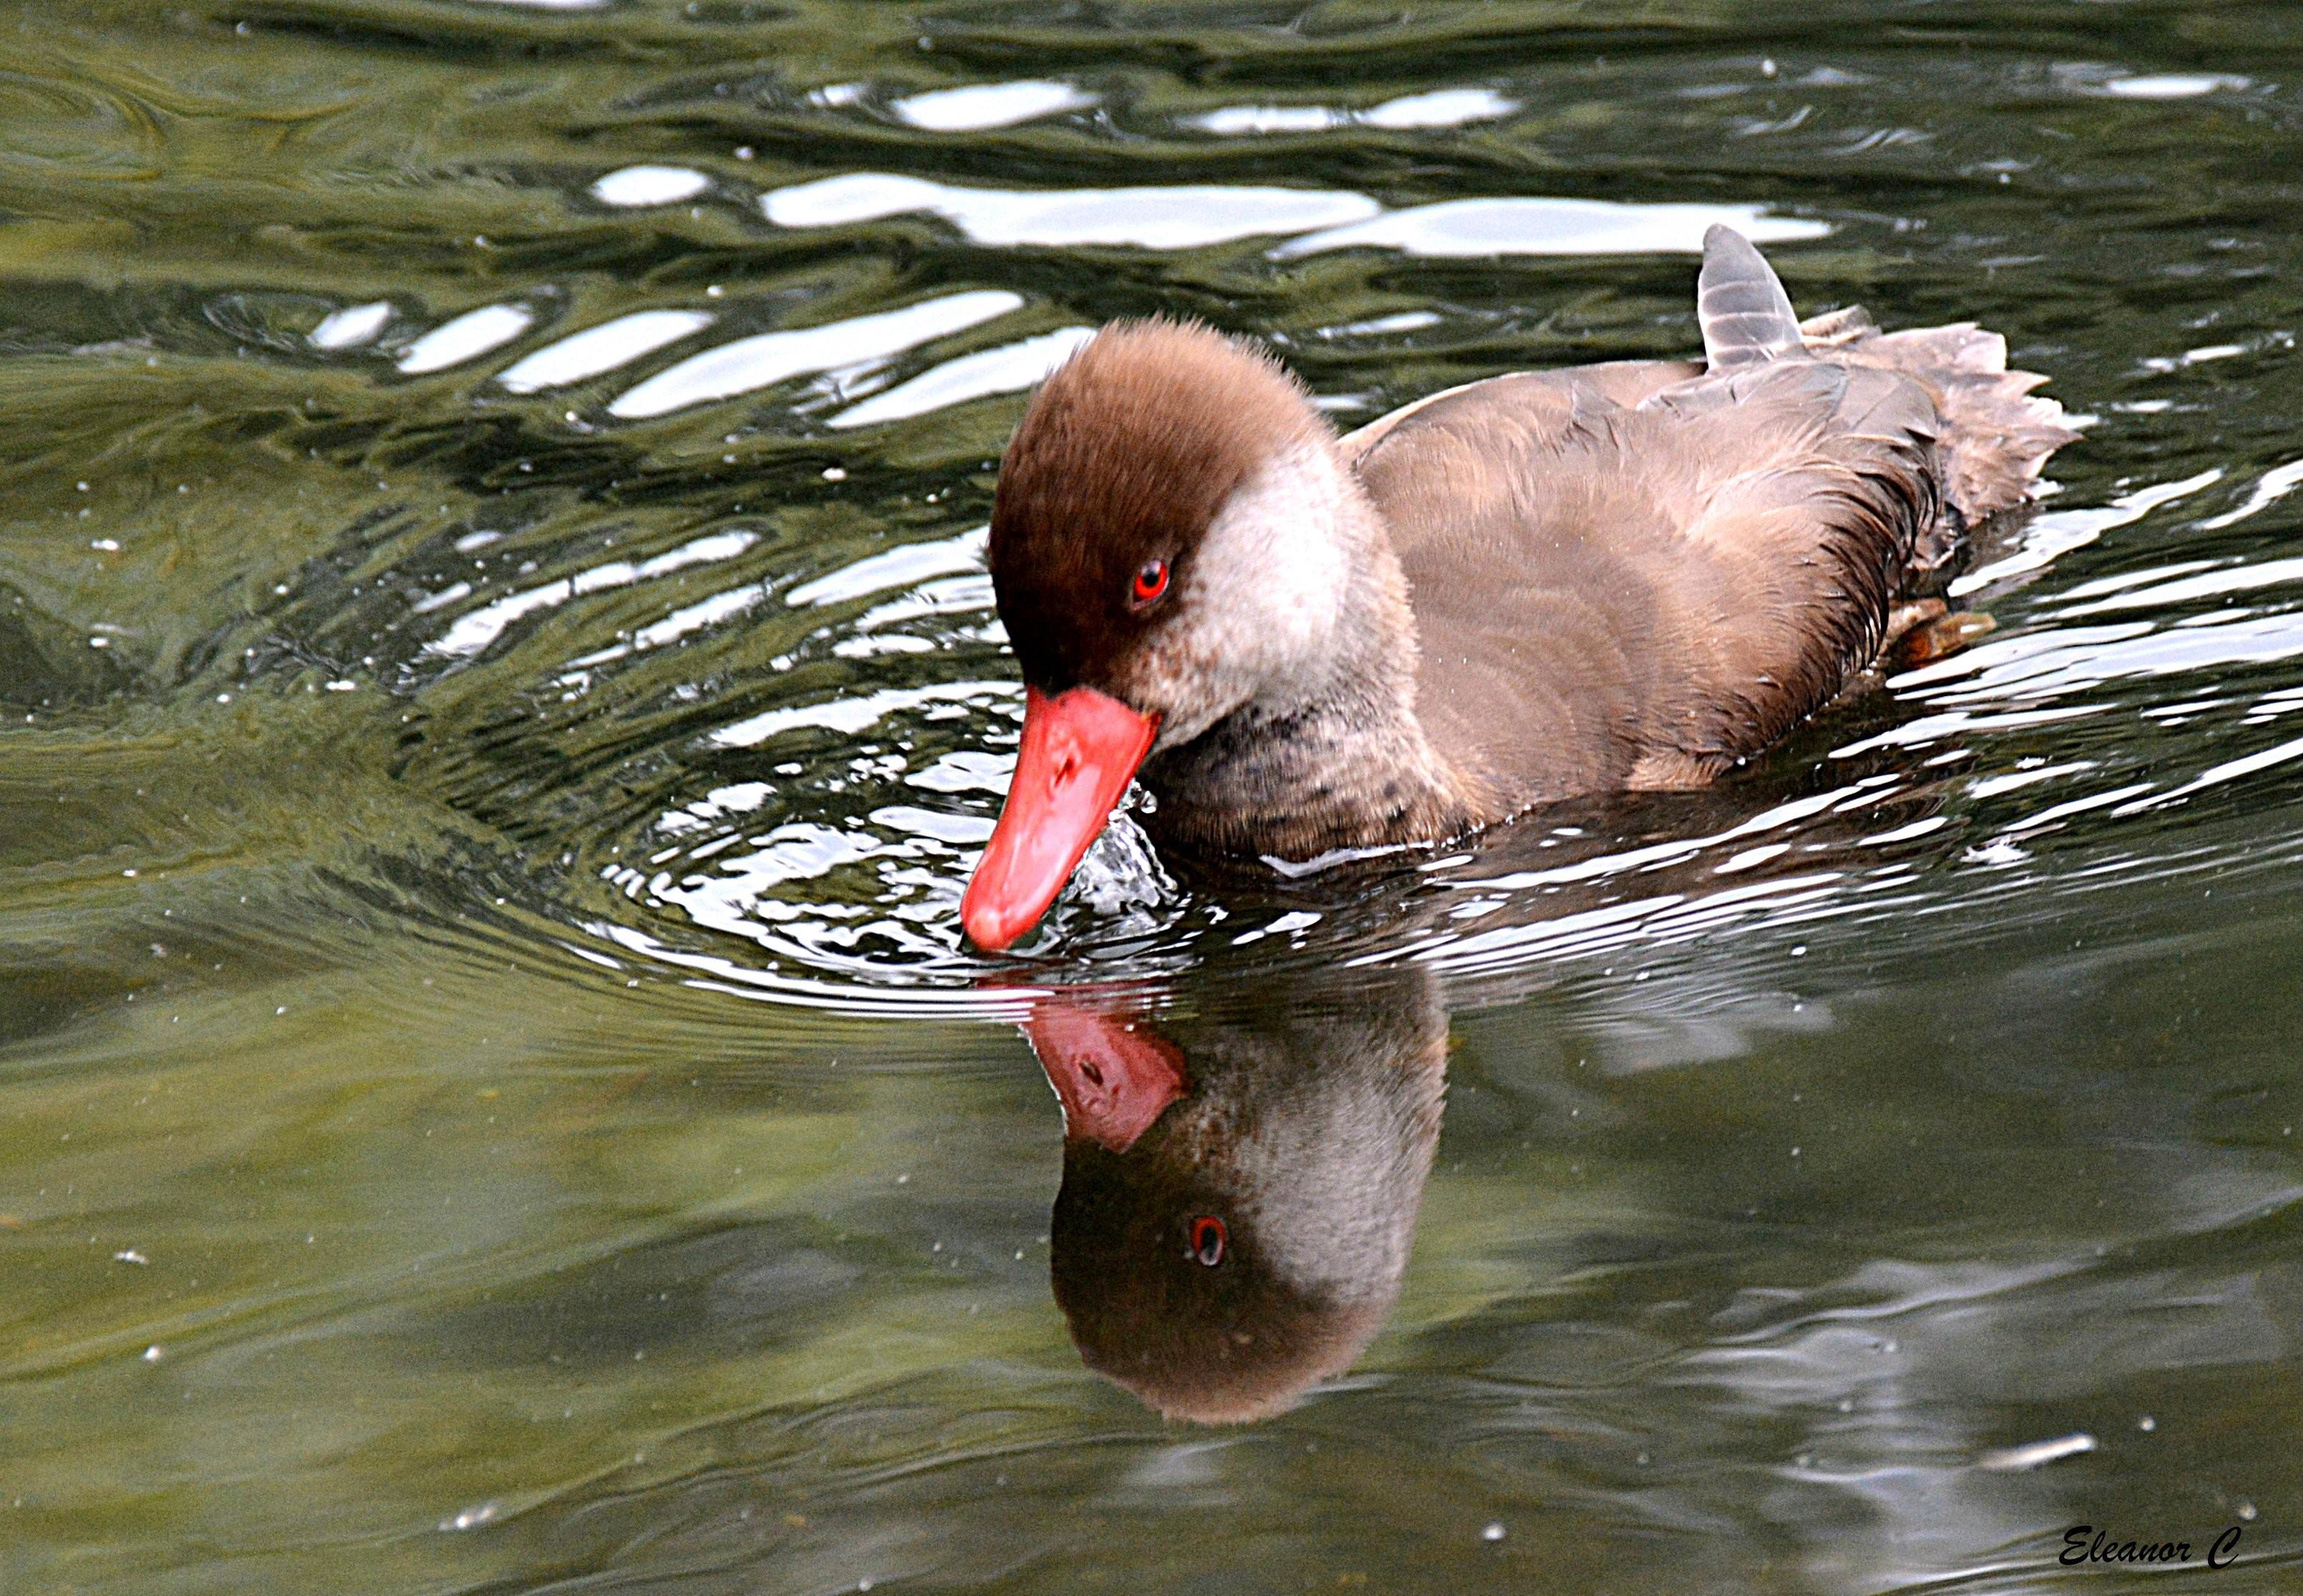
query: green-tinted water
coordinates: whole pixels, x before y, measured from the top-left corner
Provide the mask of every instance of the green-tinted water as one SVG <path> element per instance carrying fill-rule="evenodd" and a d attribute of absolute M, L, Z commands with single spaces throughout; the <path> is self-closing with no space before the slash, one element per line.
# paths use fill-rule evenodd
<path fill-rule="evenodd" d="M 0 13 L 0 1590 L 32 1592 L 1636 1591 L 2159 1589 L 2145 1574 L 2056 1566 L 2071 1525 L 2241 1551 L 2204 1590 L 2292 1589 L 2302 1541 L 2302 908 L 2299 321 L 2303 13 L 2276 1 L 1078 7 L 305 0 Z M 1764 239 L 1804 309 L 1861 300 L 1889 324 L 1982 318 L 2091 424 L 2042 514 L 1997 534 L 1967 593 L 1998 634 L 1849 706 L 1728 792 L 1552 815 L 1466 855 L 1298 882 L 1168 872 L 1123 825 L 1025 959 L 988 966 L 957 943 L 957 891 L 998 802 L 1019 711 L 978 556 L 996 457 L 1028 384 L 1085 326 L 1160 308 L 1271 338 L 1346 421 L 1494 370 L 1691 349 L 1692 239 L 1723 217 Z M 1082 1366 L 1051 1283 L 1090 1345 L 1218 1330 L 1349 1365 L 1288 1413 L 1219 1431 L 1162 1420 Z M 1194 1093 L 1127 1161 L 1076 1144 L 1014 1022 L 1054 983 L 1049 1051 L 1153 1035 Z M 1207 1208 L 1228 1218 L 1236 1296 L 1213 1302 L 1162 1235 Z M 1158 1161 L 1191 1114 L 1261 1127 L 1184 1178 Z"/>

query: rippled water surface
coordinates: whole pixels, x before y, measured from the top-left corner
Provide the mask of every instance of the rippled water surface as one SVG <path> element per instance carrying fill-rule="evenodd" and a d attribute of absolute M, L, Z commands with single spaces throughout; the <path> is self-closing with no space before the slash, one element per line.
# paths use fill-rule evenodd
<path fill-rule="evenodd" d="M 2240 1550 L 2201 1589 L 2279 1591 L 2303 1580 L 2303 13 L 2276 0 L 1078 6 L 410 0 L 97 1 L 0 14 L 0 1587 L 22 1592 L 1644 1591 L 2160 1589 L 2133 1568 L 2058 1566 L 2070 1527 Z M 1782 753 L 1714 794 L 1562 810 L 1456 854 L 1413 853 L 1299 878 L 1160 860 L 1124 820 L 1019 958 L 986 962 L 959 942 L 957 896 L 1004 790 L 1021 705 L 981 561 L 995 460 L 1032 383 L 1105 318 L 1167 309 L 1271 340 L 1345 425 L 1483 374 L 1692 349 L 1692 249 L 1722 219 L 1764 242 L 1804 310 L 1861 301 L 1888 325 L 1981 319 L 2088 424 L 2036 515 L 1991 530 L 1960 594 L 1996 631 L 1831 709 Z M 1224 1212 L 1240 1296 L 1212 1303 L 1166 1228 Z M 1266 1417 L 1219 1429 L 1159 1415 L 1090 1363 L 1180 1412 L 1219 1384 Z M 1166 1113 L 1126 1155 L 1065 1134 L 1051 1076 L 1080 1125 Z"/>

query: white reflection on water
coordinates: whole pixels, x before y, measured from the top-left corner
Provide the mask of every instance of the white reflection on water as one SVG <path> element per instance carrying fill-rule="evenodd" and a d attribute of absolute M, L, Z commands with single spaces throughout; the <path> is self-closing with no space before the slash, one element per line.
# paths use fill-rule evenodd
<path fill-rule="evenodd" d="M 970 979 L 967 984 L 943 988 L 929 986 L 880 987 L 785 975 L 777 970 L 741 965 L 730 958 L 672 947 L 637 928 L 604 920 L 582 923 L 580 929 L 639 957 L 697 973 L 685 983 L 694 989 L 748 1000 L 856 1015 L 915 1018 L 928 1017 L 1014 1021 L 1025 1017 L 1032 1004 L 1050 995 L 1049 987 L 1032 985 L 983 987 Z M 916 937 L 907 940 L 907 949 L 973 977 L 982 967 Z M 858 941 L 865 933 L 890 935 L 905 929 L 886 921 L 856 929 Z M 759 925 L 742 928 L 756 942 L 766 940 Z M 612 877 L 612 884 L 629 887 L 631 872 Z"/>
<path fill-rule="evenodd" d="M 2259 752 L 2216 764 L 2184 784 L 2163 795 L 2127 804 L 2113 811 L 2114 816 L 2123 816 L 2180 802 L 2206 790 L 2249 776 L 2303 756 L 2303 739 L 2294 739 Z"/>
<path fill-rule="evenodd" d="M 2050 764 L 2041 763 L 2036 757 L 2020 763 L 2015 771 L 1978 777 L 1970 781 L 1967 790 L 1971 798 L 1982 799 L 2072 775 L 2082 774 L 2097 767 L 2098 762 L 2092 760 L 2077 760 Z"/>
<path fill-rule="evenodd" d="M 2040 570 L 2069 552 L 2096 541 L 2105 532 L 2138 520 L 2161 506 L 2193 494 L 2221 480 L 2225 473 L 2219 467 L 2176 482 L 2153 485 L 2122 494 L 2105 506 L 2049 511 L 2037 516 L 2027 528 L 2020 545 L 2013 553 L 1971 570 L 1953 582 L 1948 591 L 1954 598 L 1976 592 L 2012 576 Z"/>
<path fill-rule="evenodd" d="M 1355 124 L 1393 131 L 1451 127 L 1504 117 L 1519 108 L 1517 102 L 1489 89 L 1443 89 L 1397 97 L 1363 111 L 1317 106 L 1248 106 L 1227 107 L 1185 119 L 1185 124 L 1223 136 L 1324 131 Z"/>
<path fill-rule="evenodd" d="M 1565 866 L 1523 872 L 1485 879 L 1479 885 L 1506 891 L 1581 882 L 1684 862 L 1707 850 L 1740 839 L 1768 833 L 1822 814 L 1863 794 L 1860 783 L 1779 804 L 1727 830 L 1711 835 L 1679 839 L 1577 862 Z"/>
<path fill-rule="evenodd" d="M 1051 80 L 1025 80 L 1003 83 L 974 85 L 914 95 L 895 101 L 890 108 L 898 119 L 912 126 L 932 131 L 983 131 L 1001 128 L 1097 104 L 1097 97 L 1067 83 Z"/>
<path fill-rule="evenodd" d="M 481 308 L 454 318 L 414 341 L 399 358 L 398 367 L 404 374 L 423 375 L 467 362 L 519 337 L 535 320 L 535 312 L 522 304 L 503 304 Z"/>
<path fill-rule="evenodd" d="M 1442 319 L 1437 313 L 1426 310 L 1400 313 L 1319 329 L 1321 337 L 1349 337 L 1379 336 L 1420 330 L 1439 325 Z"/>
<path fill-rule="evenodd" d="M 766 595 L 766 584 L 754 584 L 726 591 L 674 611 L 660 621 L 637 629 L 628 643 L 618 644 L 569 661 L 571 667 L 586 668 L 658 647 L 731 619 L 756 605 Z"/>
<path fill-rule="evenodd" d="M 982 570 L 989 528 L 978 527 L 956 537 L 899 545 L 792 588 L 784 598 L 793 607 L 830 605 L 892 589 L 904 589 L 904 595 L 851 620 L 842 629 L 850 634 L 869 634 L 878 629 L 925 615 L 982 612 L 992 604 L 988 578 Z M 633 630 L 628 639 L 569 660 L 558 686 L 581 686 L 590 668 L 662 646 L 744 614 L 768 598 L 775 585 L 771 581 L 748 583 L 676 609 L 660 620 Z M 930 652 L 935 646 L 924 638 L 906 637 L 892 641 L 907 651 Z M 956 587 L 933 579 L 956 577 L 968 579 Z M 846 651 L 861 638 L 851 635 L 834 653 Z"/>
<path fill-rule="evenodd" d="M 761 201 L 768 220 L 789 228 L 836 226 L 921 210 L 942 215 L 975 241 L 998 246 L 1134 245 L 1153 249 L 1186 249 L 1261 235 L 1291 233 L 1359 220 L 1379 214 L 1376 200 L 1356 193 L 1300 189 L 1204 185 L 1033 191 L 966 188 L 890 173 L 859 173 L 811 182 L 767 193 Z"/>
<path fill-rule="evenodd" d="M 1275 257 L 1291 259 L 1327 250 L 1367 246 L 1395 249 L 1416 257 L 1451 258 L 1514 255 L 1701 254 L 1703 233 L 1714 224 L 1732 226 L 1759 245 L 1826 237 L 1832 228 L 1819 220 L 1776 216 L 1756 204 L 1636 203 L 1550 198 L 1488 198 L 1449 201 L 1398 211 L 1311 234 L 1278 247 Z"/>
<path fill-rule="evenodd" d="M 2060 596 L 2065 601 L 2086 600 L 2149 583 L 2168 580 L 2179 576 L 2212 568 L 2217 562 L 2210 559 L 2194 559 L 2090 580 L 2064 590 Z M 2071 611 L 2058 612 L 2059 617 L 2070 615 Z"/>
<path fill-rule="evenodd" d="M 1890 687 L 1924 703 L 1965 705 L 1994 702 L 2034 703 L 2089 690 L 2120 679 L 2214 671 L 2303 655 L 2303 614 L 2273 613 L 2213 623 L 2156 627 L 2146 622 L 2051 629 L 1978 646 L 1966 653 L 1890 680 Z M 1879 744 L 1870 739 L 1854 749 Z"/>
<path fill-rule="evenodd" d="M 2167 100 L 2204 97 L 2216 92 L 2243 89 L 2251 86 L 2251 80 L 2240 75 L 2216 73 L 2167 73 L 2113 79 L 2100 85 L 2100 92 L 2117 97 L 2143 100 Z"/>
<path fill-rule="evenodd" d="M 657 310 L 633 313 L 579 332 L 530 354 L 500 375 L 498 382 L 511 392 L 524 393 L 583 381 L 640 359 L 711 325 L 715 318 L 708 312 L 688 310 Z"/>
<path fill-rule="evenodd" d="M 2096 1437 L 2087 1432 L 2075 1432 L 2066 1435 L 1985 1452 L 1977 1458 L 1976 1467 L 1988 1472 L 2019 1472 L 2038 1468 L 2054 1462 L 2095 1451 L 2100 1446 Z"/>
<path fill-rule="evenodd" d="M 1092 328 L 1073 325 L 1013 344 L 957 358 L 831 417 L 827 425 L 835 429 L 847 429 L 912 418 L 980 398 L 1032 388 L 1095 334 Z"/>
<path fill-rule="evenodd" d="M 712 186 L 709 175 L 693 169 L 671 165 L 641 165 L 619 169 L 601 176 L 590 188 L 591 195 L 602 203 L 620 207 L 643 207 L 673 203 L 702 194 Z"/>
<path fill-rule="evenodd" d="M 1352 113 L 1323 106 L 1245 106 L 1227 107 L 1184 119 L 1185 124 L 1212 133 L 1228 136 L 1324 131 L 1351 123 Z"/>
<path fill-rule="evenodd" d="M 2247 501 L 2234 510 L 2202 521 L 2198 524 L 2201 530 L 2218 530 L 2250 518 L 2284 497 L 2303 483 L 2303 460 L 2297 460 L 2272 469 L 2260 477 Z"/>
<path fill-rule="evenodd" d="M 763 195 L 762 207 L 772 223 L 792 228 L 842 225 L 922 210 L 943 216 L 975 241 L 998 246 L 1130 245 L 1161 249 L 1194 248 L 1256 236 L 1305 233 L 1273 251 L 1281 259 L 1365 244 L 1426 257 L 1661 253 L 1700 253 L 1705 230 L 1725 223 L 1761 245 L 1824 237 L 1832 228 L 1819 220 L 1776 216 L 1758 205 L 1676 203 L 1641 204 L 1551 198 L 1493 198 L 1449 201 L 1392 213 L 1368 196 L 1350 191 L 1210 185 L 1033 191 L 966 188 L 891 173 L 862 172 L 797 185 Z"/>
<path fill-rule="evenodd" d="M 1457 876 L 1443 883 L 1466 898 L 1447 915 L 1451 925 L 1410 942 L 1348 959 L 1351 967 L 1381 966 L 1405 960 L 1428 964 L 1452 975 L 1471 976 L 1598 952 L 1634 943 L 1665 946 L 1738 927 L 1776 926 L 1880 908 L 1879 892 L 1907 883 L 1909 877 L 1891 873 L 1860 876 L 1842 869 L 1817 869 L 1709 892 L 1658 891 L 1581 911 L 1525 919 L 1535 896 L 1594 882 L 1650 874 L 1715 852 L 1725 856 L 1712 875 L 1731 874 L 1785 854 L 1805 823 L 1830 814 L 1857 811 L 1894 796 L 1891 777 L 1869 780 L 1787 802 L 1716 834 L 1678 839 L 1581 859 L 1564 866 L 1492 876 Z M 1511 922 L 1480 930 L 1461 929 L 1492 915 L 1515 910 Z M 1776 840 L 1755 848 L 1737 846 L 1761 836 Z M 1873 841 L 1893 840 L 1892 832 Z"/>
<path fill-rule="evenodd" d="M 1020 696 L 1020 683 L 981 680 L 932 684 L 915 688 L 886 688 L 856 697 L 769 710 L 713 733 L 711 742 L 724 747 L 752 747 L 790 730 L 808 728 L 853 735 L 870 728 L 889 714 L 937 702 L 980 705 Z"/>
<path fill-rule="evenodd" d="M 357 347 L 371 342 L 383 331 L 393 310 L 391 301 L 376 301 L 336 310 L 322 320 L 308 337 L 313 346 L 330 350 Z"/>
<path fill-rule="evenodd" d="M 1357 115 L 1356 120 L 1365 125 L 1389 130 L 1413 130 L 1455 126 L 1506 116 L 1518 108 L 1517 102 L 1489 89 L 1442 89 L 1403 97 L 1388 101 Z"/>
<path fill-rule="evenodd" d="M 950 538 L 904 545 L 865 558 L 833 572 L 793 587 L 785 597 L 790 606 L 828 605 L 898 587 L 907 587 L 939 576 L 981 571 L 983 553 L 988 543 L 988 527 L 980 526 Z"/>
<path fill-rule="evenodd" d="M 620 587 L 697 565 L 734 559 L 758 541 L 756 533 L 732 531 L 708 535 L 645 562 L 615 561 L 501 598 L 457 619 L 444 636 L 425 646 L 429 656 L 467 659 L 475 657 L 494 644 L 512 623 L 531 613 L 558 606 L 579 595 Z"/>
<path fill-rule="evenodd" d="M 1831 750 L 1833 758 L 1845 759 L 1887 748 L 1919 748 L 1976 731 L 2004 731 L 2029 730 L 2090 717 L 2108 712 L 2113 705 L 2098 705 L 2043 709 L 1988 712 L 1961 709 L 1919 717 L 1886 731 Z"/>
<path fill-rule="evenodd" d="M 932 640 L 909 633 L 888 631 L 906 622 L 934 617 L 985 614 L 993 605 L 993 591 L 989 575 L 980 570 L 970 570 L 921 582 L 858 616 L 845 629 L 853 634 L 834 650 L 839 652 L 868 643 L 868 652 L 932 652 L 938 645 Z M 996 621 L 970 633 L 971 640 L 996 644 L 1005 638 Z"/>
<path fill-rule="evenodd" d="M 2303 580 L 2303 558 L 2290 558 L 2240 566 L 2133 588 L 2092 602 L 2074 605 L 2059 612 L 2060 617 L 2077 617 L 2132 609 L 2166 606 L 2199 599 Z"/>
<path fill-rule="evenodd" d="M 651 418 L 699 403 L 759 390 L 797 376 L 832 370 L 882 359 L 1021 308 L 1023 297 L 1005 291 L 979 290 L 960 292 L 890 311 L 808 328 L 784 330 L 747 337 L 689 358 L 639 384 L 610 405 L 611 413 L 624 419 Z"/>

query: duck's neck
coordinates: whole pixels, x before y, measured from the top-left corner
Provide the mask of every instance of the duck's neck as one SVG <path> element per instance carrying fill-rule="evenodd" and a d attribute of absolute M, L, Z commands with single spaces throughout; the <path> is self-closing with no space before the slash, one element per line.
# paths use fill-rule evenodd
<path fill-rule="evenodd" d="M 1455 834 L 1469 827 L 1472 815 L 1461 779 L 1433 749 L 1414 713 L 1418 644 L 1407 585 L 1381 517 L 1351 477 L 1336 518 L 1334 549 L 1350 572 L 1329 642 L 1316 662 L 1286 674 L 1190 741 L 1152 755 L 1139 777 L 1156 800 L 1144 823 L 1159 840 L 1194 849 L 1303 859 L 1333 850 Z"/>

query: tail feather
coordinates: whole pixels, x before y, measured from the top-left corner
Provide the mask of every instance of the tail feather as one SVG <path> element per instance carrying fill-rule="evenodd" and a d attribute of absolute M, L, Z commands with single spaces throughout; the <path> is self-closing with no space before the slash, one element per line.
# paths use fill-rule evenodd
<path fill-rule="evenodd" d="M 1963 526 L 1974 524 L 2030 499 L 2046 462 L 2055 450 L 2079 437 L 2057 401 L 2031 393 L 2048 379 L 2037 374 L 2008 369 L 2005 338 L 1968 323 L 1881 334 L 1859 308 L 1816 317 L 1801 328 L 1811 348 L 1828 350 L 1833 360 L 1893 370 L 1914 379 L 1928 392 L 1941 419 L 1937 445 L 1945 496 Z"/>
<path fill-rule="evenodd" d="M 1947 516 L 1922 539 L 1919 569 L 1948 568 L 1957 557 L 1965 528 L 2031 499 L 2048 457 L 2079 436 L 2056 401 L 2032 393 L 2046 378 L 2009 367 L 2006 339 L 1970 322 L 1884 334 L 1860 307 L 1851 307 L 1799 322 L 1778 277 L 1755 247 L 1731 228 L 1715 225 L 1706 234 L 1697 306 L 1710 372 L 1735 371 L 1795 356 L 1819 355 L 1835 364 L 1881 368 L 1914 380 L 1933 401 L 1937 422 L 1932 431 Z"/>
<path fill-rule="evenodd" d="M 1797 318 L 1778 277 L 1758 250 L 1734 229 L 1716 224 L 1707 231 L 1698 288 L 1698 310 L 1709 370 L 1715 373 L 1756 365 L 1805 351 Z"/>

